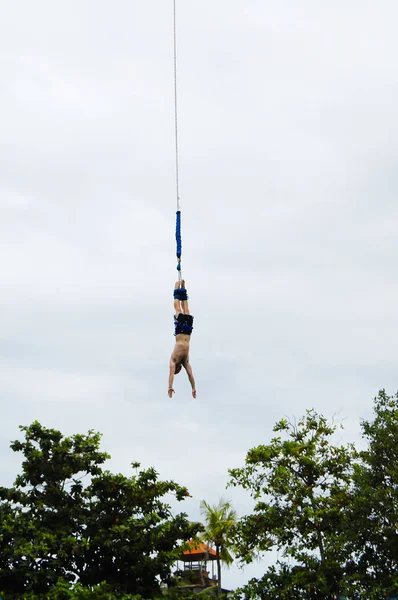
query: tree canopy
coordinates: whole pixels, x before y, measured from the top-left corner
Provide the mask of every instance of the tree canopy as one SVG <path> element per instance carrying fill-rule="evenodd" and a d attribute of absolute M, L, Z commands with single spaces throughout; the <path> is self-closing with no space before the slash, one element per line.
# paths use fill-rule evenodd
<path fill-rule="evenodd" d="M 0 588 L 16 599 L 31 592 L 41 597 L 63 582 L 70 584 L 77 581 L 83 586 L 92 587 L 106 581 L 108 591 L 122 594 L 138 594 L 149 599 L 159 591 L 160 582 L 170 583 L 172 579 L 171 571 L 181 545 L 196 535 L 201 528 L 201 524 L 189 522 L 186 513 L 174 514 L 164 498 L 172 494 L 180 502 L 189 495 L 187 488 L 172 481 L 161 481 L 153 468 L 139 471 L 139 463 L 133 463 L 134 474 L 129 477 L 103 470 L 102 466 L 109 456 L 100 450 L 100 434 L 93 432 L 65 437 L 57 430 L 47 429 L 35 421 L 30 426 L 21 427 L 25 440 L 11 443 L 11 448 L 23 456 L 22 471 L 11 488 L 0 487 Z"/>
<path fill-rule="evenodd" d="M 240 519 L 236 535 L 237 556 L 242 564 L 249 563 L 272 549 L 281 557 L 265 571 L 263 577 L 251 580 L 241 591 L 246 598 L 259 597 L 263 599 L 320 599 L 349 597 L 367 600 L 395 596 L 398 586 L 398 396 L 388 397 L 383 389 L 374 402 L 374 420 L 362 422 L 361 427 L 367 448 L 359 453 L 352 444 L 335 444 L 337 426 L 313 410 L 308 410 L 304 416 L 295 423 L 282 418 L 274 427 L 275 436 L 268 444 L 255 447 L 247 453 L 244 467 L 230 470 L 230 485 L 240 487 L 248 491 L 255 501 L 254 512 Z"/>
<path fill-rule="evenodd" d="M 267 551 L 275 548 L 286 562 L 281 562 L 254 586 L 263 598 L 274 598 L 276 590 L 282 581 L 287 596 L 294 597 L 297 588 L 304 588 L 309 593 L 325 598 L 340 593 L 340 581 L 344 572 L 346 549 L 343 534 L 347 525 L 345 507 L 349 493 L 352 470 L 352 448 L 333 445 L 330 441 L 336 428 L 312 410 L 296 423 L 290 423 L 284 418 L 275 425 L 274 432 L 285 434 L 285 440 L 280 436 L 273 438 L 270 444 L 256 447 L 249 451 L 244 468 L 231 470 L 231 483 L 247 489 L 256 500 L 254 513 L 241 520 L 238 536 L 239 557 L 245 562 L 250 562 L 257 551 Z M 286 568 L 290 561 L 295 567 Z"/>
<path fill-rule="evenodd" d="M 160 584 L 166 584 L 169 599 L 188 592 L 174 588 L 173 567 L 185 543 L 200 537 L 215 546 L 219 570 L 219 593 L 221 588 L 220 561 L 230 562 L 232 549 L 240 564 L 244 565 L 266 555 L 269 559 L 262 575 L 247 582 L 237 593 L 246 599 L 277 600 L 333 600 L 347 598 L 358 600 L 398 599 L 398 394 L 390 397 L 382 389 L 374 401 L 372 418 L 361 421 L 363 442 L 359 451 L 351 443 L 341 443 L 337 425 L 312 409 L 296 420 L 281 419 L 274 426 L 272 440 L 248 450 L 244 465 L 230 470 L 230 486 L 245 489 L 254 502 L 253 511 L 238 520 L 230 502 L 222 499 L 216 506 L 202 501 L 201 508 L 206 526 L 190 522 L 185 512 L 174 514 L 168 499 L 174 505 L 189 496 L 187 488 L 173 481 L 162 481 L 154 468 L 141 469 L 139 463 L 132 463 L 132 473 L 128 476 L 111 472 L 104 467 L 109 455 L 100 449 L 101 435 L 95 431 L 67 436 L 54 429 L 47 429 L 37 422 L 21 428 L 23 439 L 12 442 L 11 449 L 22 456 L 21 472 L 11 487 L 0 487 L 0 596 L 5 600 L 134 600 L 154 598 L 166 593 Z"/>
<path fill-rule="evenodd" d="M 364 420 L 361 425 L 363 437 L 367 444 L 365 449 L 358 453 L 353 482 L 354 486 L 353 501 L 351 509 L 352 537 L 350 541 L 353 555 L 353 561 L 357 565 L 358 579 L 370 599 L 373 594 L 380 594 L 387 590 L 398 590 L 398 395 L 389 396 L 382 389 L 374 402 L 374 420 Z"/>

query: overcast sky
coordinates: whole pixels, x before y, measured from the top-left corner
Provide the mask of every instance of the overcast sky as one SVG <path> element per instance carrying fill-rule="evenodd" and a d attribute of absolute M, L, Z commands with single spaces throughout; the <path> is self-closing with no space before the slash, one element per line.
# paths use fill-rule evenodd
<path fill-rule="evenodd" d="M 398 215 L 398 72 L 397 1 L 177 0 L 180 163 L 180 192 L 183 214 L 183 268 L 195 321 L 190 354 L 199 396 L 193 401 L 186 375 L 177 376 L 174 399 L 167 398 L 168 359 L 173 346 L 172 294 L 175 278 L 175 193 L 172 0 L 2 1 L 0 7 L 0 279 L 0 391 L 3 407 L 0 425 L 0 484 L 10 486 L 19 468 L 19 458 L 8 449 L 20 426 L 36 420 L 69 434 L 95 429 L 103 432 L 103 448 L 112 455 L 110 469 L 129 475 L 132 460 L 156 468 L 162 478 L 171 478 L 188 486 L 193 497 L 179 507 L 196 520 L 201 498 L 215 503 L 222 494 L 232 499 L 240 515 L 251 509 L 250 499 L 244 493 L 225 489 L 229 468 L 241 466 L 250 447 L 269 441 L 273 423 L 284 415 L 299 416 L 312 407 L 329 417 L 337 412 L 345 424 L 347 439 L 359 439 L 359 420 L 371 415 L 372 399 L 383 386 L 390 394 L 397 390 L 398 318 L 397 237 Z M 264 572 L 268 558 L 243 572 L 233 569 L 225 574 L 224 585 L 232 587 Z"/>

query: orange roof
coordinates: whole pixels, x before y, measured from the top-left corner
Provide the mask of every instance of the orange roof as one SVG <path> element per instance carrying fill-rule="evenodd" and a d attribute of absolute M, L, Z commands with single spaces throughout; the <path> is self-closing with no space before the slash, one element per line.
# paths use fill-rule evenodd
<path fill-rule="evenodd" d="M 183 553 L 180 557 L 180 559 L 185 561 L 190 560 L 216 560 L 216 551 L 206 544 L 202 542 L 197 542 L 192 540 L 187 543 L 188 547 Z"/>

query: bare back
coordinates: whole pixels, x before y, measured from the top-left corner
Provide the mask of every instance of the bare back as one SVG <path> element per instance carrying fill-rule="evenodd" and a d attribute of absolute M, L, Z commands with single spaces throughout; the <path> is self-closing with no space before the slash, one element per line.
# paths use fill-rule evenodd
<path fill-rule="evenodd" d="M 189 359 L 189 351 L 190 335 L 180 334 L 176 336 L 176 341 L 171 357 L 171 361 L 175 363 L 177 367 L 179 365 L 185 366 Z"/>

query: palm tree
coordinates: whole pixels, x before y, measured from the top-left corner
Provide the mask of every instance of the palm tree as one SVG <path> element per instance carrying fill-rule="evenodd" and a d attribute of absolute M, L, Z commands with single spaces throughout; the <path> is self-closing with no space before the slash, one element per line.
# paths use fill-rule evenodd
<path fill-rule="evenodd" d="M 217 596 L 221 596 L 221 562 L 224 562 L 228 567 L 233 561 L 233 544 L 231 540 L 232 531 L 237 521 L 237 516 L 236 512 L 233 508 L 230 501 L 221 498 L 217 504 L 213 505 L 209 505 L 206 501 L 202 500 L 200 507 L 201 513 L 205 521 L 205 531 L 201 538 L 208 543 L 214 544 L 216 552 L 217 569 L 218 583 Z"/>

